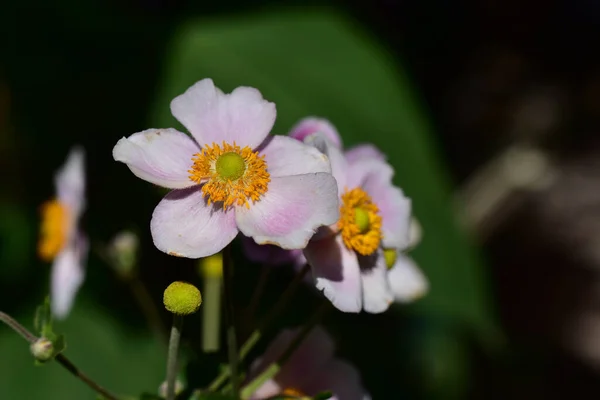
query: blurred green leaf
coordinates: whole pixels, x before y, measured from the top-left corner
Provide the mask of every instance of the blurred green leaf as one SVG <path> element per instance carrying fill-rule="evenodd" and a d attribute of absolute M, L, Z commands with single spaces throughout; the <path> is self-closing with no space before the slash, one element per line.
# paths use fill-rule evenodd
<path fill-rule="evenodd" d="M 190 21 L 173 38 L 167 53 L 164 75 L 155 104 L 150 113 L 150 127 L 183 127 L 170 115 L 169 102 L 199 80 L 210 76 L 225 93 L 241 85 L 257 87 L 266 98 L 277 103 L 278 116 L 274 132 L 284 134 L 301 118 L 311 115 L 326 117 L 337 126 L 347 146 L 366 141 L 372 142 L 386 151 L 396 171 L 396 181 L 413 200 L 414 210 L 424 229 L 424 240 L 414 253 L 415 258 L 424 269 L 430 281 L 431 291 L 416 307 L 430 314 L 444 315 L 482 327 L 493 326 L 479 257 L 457 225 L 453 215 L 451 186 L 432 138 L 431 128 L 422 112 L 420 102 L 400 64 L 372 37 L 343 16 L 327 11 L 295 11 L 220 19 L 202 19 Z"/>
<path fill-rule="evenodd" d="M 42 304 L 37 307 L 36 310 L 34 320 L 34 328 L 38 336 L 46 338 L 50 340 L 54 340 L 55 336 L 52 330 L 52 317 L 50 305 L 50 300 L 48 296 L 47 296 Z"/>
<path fill-rule="evenodd" d="M 334 395 L 330 392 L 322 392 L 313 397 L 313 400 L 325 400 L 329 399 Z"/>

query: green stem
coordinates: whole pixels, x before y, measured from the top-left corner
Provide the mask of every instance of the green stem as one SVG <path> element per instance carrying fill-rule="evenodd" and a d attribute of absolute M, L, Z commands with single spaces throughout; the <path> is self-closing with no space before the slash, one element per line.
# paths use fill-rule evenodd
<path fill-rule="evenodd" d="M 177 362 L 180 339 L 183 326 L 183 316 L 175 314 L 173 319 L 173 323 L 171 331 L 168 350 L 167 367 L 167 400 L 175 400 L 175 385 L 177 374 Z"/>
<path fill-rule="evenodd" d="M 202 314 L 203 321 L 202 348 L 204 352 L 215 352 L 219 350 L 220 346 L 221 301 L 222 279 L 218 277 L 207 276 L 204 280 L 204 286 L 202 294 L 204 298 Z"/>
<path fill-rule="evenodd" d="M 310 269 L 309 265 L 305 264 L 301 271 L 295 275 L 293 279 L 279 299 L 264 318 L 257 324 L 257 328 L 253 331 L 249 338 L 242 344 L 239 354 L 239 361 L 243 361 L 262 336 L 263 332 L 268 328 L 271 322 L 277 318 L 291 299 L 299 287 L 304 277 Z M 211 383 L 208 388 L 209 392 L 214 392 L 231 376 L 231 370 L 228 368 L 224 368 L 221 372 Z"/>
<path fill-rule="evenodd" d="M 284 352 L 279 356 L 275 362 L 270 365 L 260 374 L 243 388 L 241 392 L 241 398 L 245 400 L 251 397 L 253 393 L 267 381 L 273 378 L 280 371 L 282 366 L 294 353 L 298 347 L 308 335 L 313 328 L 331 308 L 331 304 L 327 301 L 324 301 L 315 312 L 306 324 L 302 328 L 290 343 Z"/>
<path fill-rule="evenodd" d="M 235 320 L 235 314 L 233 292 L 233 263 L 231 258 L 231 254 L 229 246 L 224 249 L 223 256 L 223 284 L 226 310 L 227 336 L 227 340 L 229 363 L 230 376 L 233 389 L 233 394 L 235 399 L 239 399 L 238 365 L 239 360 L 238 359 L 237 336 Z"/>
<path fill-rule="evenodd" d="M 75 366 L 67 357 L 62 354 L 58 354 L 55 358 L 55 360 L 73 375 L 78 378 L 94 391 L 102 396 L 107 400 L 119 400 L 116 396 L 109 392 L 90 378 Z M 0 311 L 0 321 L 3 322 L 30 343 L 37 342 L 38 338 L 6 313 Z"/>

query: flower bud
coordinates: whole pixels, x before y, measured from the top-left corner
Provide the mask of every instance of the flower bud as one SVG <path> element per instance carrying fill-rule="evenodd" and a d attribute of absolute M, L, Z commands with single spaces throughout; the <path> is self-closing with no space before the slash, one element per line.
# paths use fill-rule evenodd
<path fill-rule="evenodd" d="M 121 231 L 111 241 L 108 247 L 108 254 L 112 261 L 117 271 L 120 275 L 125 277 L 132 273 L 137 261 L 137 255 L 139 244 L 139 240 L 136 234 L 130 231 Z"/>
<path fill-rule="evenodd" d="M 37 361 L 44 362 L 48 361 L 52 358 L 54 351 L 54 347 L 53 343 L 49 340 L 45 338 L 40 338 L 30 345 L 30 349 L 31 353 Z"/>
<path fill-rule="evenodd" d="M 184 316 L 195 313 L 199 308 L 202 302 L 201 292 L 193 285 L 186 282 L 177 281 L 172 283 L 165 289 L 163 297 L 163 302 L 167 310 L 175 314 Z"/>
<path fill-rule="evenodd" d="M 176 396 L 180 394 L 184 390 L 184 386 L 183 382 L 179 379 L 176 379 L 175 384 L 175 394 Z M 166 398 L 167 396 L 167 382 L 165 381 L 160 385 L 158 393 L 160 397 Z"/>

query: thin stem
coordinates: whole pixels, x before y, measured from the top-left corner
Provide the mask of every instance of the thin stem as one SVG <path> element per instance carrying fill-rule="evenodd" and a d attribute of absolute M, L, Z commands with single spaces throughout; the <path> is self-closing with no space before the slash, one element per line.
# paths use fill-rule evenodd
<path fill-rule="evenodd" d="M 315 312 L 290 343 L 284 352 L 279 356 L 275 362 L 270 365 L 266 369 L 241 390 L 241 399 L 249 399 L 253 393 L 268 380 L 273 378 L 280 370 L 282 365 L 292 356 L 298 347 L 308 335 L 313 328 L 331 308 L 331 304 L 327 301 L 324 301 Z"/>
<path fill-rule="evenodd" d="M 78 378 L 94 391 L 101 395 L 107 400 L 119 400 L 116 396 L 109 392 L 90 378 L 75 366 L 67 357 L 62 354 L 58 354 L 55 358 L 55 360 L 76 377 Z M 37 342 L 38 338 L 14 319 L 7 314 L 0 311 L 0 321 L 3 322 L 30 343 Z"/>
<path fill-rule="evenodd" d="M 262 264 L 259 279 L 254 289 L 249 305 L 246 310 L 245 320 L 246 324 L 246 334 L 252 325 L 253 320 L 255 312 L 258 307 L 261 298 L 265 288 L 268 281 L 269 274 L 272 269 L 270 265 Z"/>
<path fill-rule="evenodd" d="M 262 336 L 263 332 L 269 327 L 270 323 L 278 317 L 300 286 L 300 284 L 310 268 L 309 264 L 305 264 L 299 273 L 295 275 L 293 279 L 279 299 L 264 318 L 257 324 L 257 328 L 253 331 L 249 338 L 242 344 L 239 354 L 239 361 L 243 361 Z M 231 374 L 231 370 L 227 368 L 221 371 L 221 372 L 209 386 L 208 390 L 212 392 L 216 391 L 227 379 Z"/>
<path fill-rule="evenodd" d="M 227 331 L 227 341 L 231 382 L 232 383 L 234 398 L 239 399 L 238 366 L 238 359 L 237 336 L 235 324 L 235 314 L 233 292 L 233 265 L 229 245 L 224 249 L 223 256 L 224 294 L 225 298 Z"/>
<path fill-rule="evenodd" d="M 175 314 L 173 319 L 173 323 L 171 331 L 168 350 L 167 367 L 167 400 L 175 400 L 175 384 L 177 373 L 177 362 L 180 339 L 183 326 L 183 316 Z"/>
<path fill-rule="evenodd" d="M 219 350 L 220 346 L 221 310 L 221 301 L 222 281 L 221 277 L 206 276 L 204 280 L 204 288 L 202 295 L 204 298 L 202 314 L 203 321 L 202 324 L 203 328 L 202 339 L 202 348 L 204 352 L 215 352 Z"/>
<path fill-rule="evenodd" d="M 144 315 L 147 322 L 158 342 L 165 344 L 167 342 L 167 338 L 162 326 L 162 320 L 158 310 L 146 286 L 139 278 L 136 273 L 136 275 L 130 278 L 129 283 L 131 289 Z"/>

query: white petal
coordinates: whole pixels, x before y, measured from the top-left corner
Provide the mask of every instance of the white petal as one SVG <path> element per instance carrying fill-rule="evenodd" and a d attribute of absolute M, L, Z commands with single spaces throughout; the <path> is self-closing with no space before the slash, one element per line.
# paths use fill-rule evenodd
<path fill-rule="evenodd" d="M 190 137 L 174 129 L 149 129 L 119 140 L 113 149 L 113 159 L 125 163 L 136 176 L 149 182 L 163 187 L 173 189 L 190 187 L 197 184 L 189 179 L 189 170 L 193 163 L 192 158 L 194 154 L 199 152 L 199 147 Z"/>
<path fill-rule="evenodd" d="M 55 175 L 55 183 L 57 192 L 57 196 L 60 202 L 68 206 L 73 215 L 73 219 L 77 220 L 85 205 L 85 153 L 82 147 L 76 145 L 70 152 L 64 165 L 59 169 Z"/>
<path fill-rule="evenodd" d="M 236 208 L 236 219 L 238 227 L 243 234 L 252 238 L 259 244 L 274 244 L 285 249 L 300 249 L 304 248 L 317 229 L 321 226 L 332 224 L 339 219 L 339 211 L 337 189 L 332 175 L 325 173 L 307 174 L 273 178 L 269 184 L 267 192 L 257 201 L 251 204 L 249 208 L 242 206 Z"/>
<path fill-rule="evenodd" d="M 338 188 L 338 192 L 341 196 L 344 192 L 348 183 L 348 179 L 347 176 L 350 171 L 349 166 L 340 148 L 336 146 L 322 133 L 316 133 L 308 136 L 304 139 L 304 143 L 314 147 L 327 156 L 331 165 L 331 172 L 336 180 Z M 352 189 L 353 187 L 347 188 Z"/>
<path fill-rule="evenodd" d="M 194 188 L 173 190 L 162 199 L 153 212 L 151 223 L 151 231 L 155 246 L 160 250 L 168 254 L 179 257 L 194 258 L 208 257 L 220 251 L 235 238 L 238 232 L 235 222 L 234 210 L 223 211 L 221 205 L 207 205 L 199 186 Z"/>
<path fill-rule="evenodd" d="M 388 283 L 387 270 L 383 254 L 377 254 L 374 265 L 368 267 L 362 266 L 361 271 L 363 299 L 363 307 L 366 312 L 373 313 L 380 313 L 386 311 L 392 303 L 394 298 Z"/>
<path fill-rule="evenodd" d="M 409 257 L 399 252 L 397 256 L 397 260 L 392 269 L 388 271 L 388 276 L 389 284 L 394 295 L 395 300 L 399 302 L 406 303 L 413 301 L 421 297 L 427 293 L 429 284 L 426 277 L 413 260 Z"/>
<path fill-rule="evenodd" d="M 313 147 L 288 137 L 282 136 L 272 136 L 260 149 L 260 155 L 264 157 L 269 173 L 272 177 L 277 177 L 322 172 L 331 173 L 331 169 L 329 159 L 322 153 Z"/>
<path fill-rule="evenodd" d="M 248 87 L 238 87 L 232 93 L 227 95 L 215 87 L 212 79 L 205 79 L 196 83 L 171 102 L 171 112 L 190 132 L 202 147 L 214 143 L 220 143 L 224 141 L 231 144 L 235 142 L 242 147 L 248 146 L 254 149 L 262 143 L 272 129 L 276 116 L 275 104 L 264 100 L 260 92 L 256 89 Z"/>
<path fill-rule="evenodd" d="M 362 385 L 360 375 L 357 369 L 351 363 L 338 359 L 331 359 L 328 363 L 321 368 L 315 379 L 308 384 L 305 389 L 308 394 L 315 395 L 322 392 L 329 391 L 334 395 L 331 399 L 346 400 L 363 400 L 365 395 Z"/>
<path fill-rule="evenodd" d="M 58 319 L 63 319 L 67 317 L 73 305 L 77 293 L 83 283 L 85 275 L 85 269 L 84 264 L 87 257 L 88 247 L 87 240 L 79 235 L 73 242 L 57 255 L 52 266 L 51 277 L 51 284 L 50 293 L 52 314 Z"/>
<path fill-rule="evenodd" d="M 341 237 L 338 235 L 309 243 L 304 252 L 306 259 L 311 266 L 316 283 L 316 287 L 324 293 L 325 297 L 329 299 L 335 307 L 344 312 L 360 312 L 362 305 L 362 298 L 360 269 L 356 255 L 344 247 Z"/>

